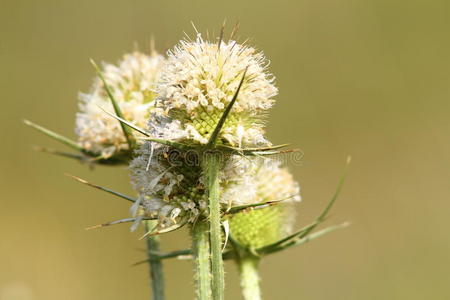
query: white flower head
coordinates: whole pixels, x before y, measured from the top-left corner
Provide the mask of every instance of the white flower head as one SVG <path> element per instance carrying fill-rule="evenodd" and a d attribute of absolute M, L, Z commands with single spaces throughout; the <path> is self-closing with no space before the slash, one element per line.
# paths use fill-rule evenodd
<path fill-rule="evenodd" d="M 221 174 L 221 181 L 226 187 L 223 192 L 221 197 L 223 203 L 231 203 L 234 205 L 242 205 L 287 199 L 290 201 L 300 201 L 300 188 L 298 184 L 287 169 L 281 168 L 281 164 L 279 160 L 259 157 L 251 158 L 245 157 L 233 156 L 226 164 Z"/>
<path fill-rule="evenodd" d="M 242 245 L 250 249 L 256 249 L 267 245 L 287 236 L 292 233 L 292 228 L 295 221 L 295 210 L 294 203 L 300 201 L 300 187 L 291 174 L 286 168 L 281 168 L 280 163 L 274 160 L 270 160 L 262 164 L 252 180 L 255 182 L 255 198 L 252 200 L 258 203 L 282 200 L 279 204 L 260 209 L 247 212 L 246 211 L 233 215 L 230 221 L 230 233 L 233 238 Z M 240 195 L 239 185 L 233 193 L 234 198 Z M 243 192 L 245 188 L 245 185 L 240 187 Z"/>
<path fill-rule="evenodd" d="M 156 54 L 148 55 L 138 52 L 124 55 L 117 65 L 109 64 L 103 64 L 103 75 L 125 118 L 136 125 L 145 128 L 149 117 L 149 108 L 154 105 L 155 93 L 154 94 L 155 83 L 158 79 L 160 71 L 165 61 L 164 57 Z M 79 144 L 86 150 L 103 155 L 106 158 L 120 152 L 129 150 L 119 122 L 104 112 L 101 108 L 113 113 L 113 107 L 100 78 L 96 77 L 89 93 L 80 93 L 79 111 L 76 118 L 76 132 Z"/>
<path fill-rule="evenodd" d="M 274 103 L 273 97 L 277 94 L 278 90 L 274 85 L 272 75 L 266 72 L 268 63 L 263 54 L 248 46 L 240 44 L 233 40 L 217 42 L 204 41 L 199 33 L 195 41 L 182 41 L 172 50 L 168 52 L 168 60 L 161 74 L 161 79 L 157 86 L 158 97 L 157 104 L 166 115 L 175 121 L 180 122 L 180 129 L 184 131 L 186 138 L 202 144 L 206 143 L 228 104 L 231 102 L 245 73 L 245 76 L 236 101 L 221 132 L 220 138 L 223 142 L 236 146 L 269 144 L 264 137 L 263 124 L 262 120 L 265 113 Z"/>

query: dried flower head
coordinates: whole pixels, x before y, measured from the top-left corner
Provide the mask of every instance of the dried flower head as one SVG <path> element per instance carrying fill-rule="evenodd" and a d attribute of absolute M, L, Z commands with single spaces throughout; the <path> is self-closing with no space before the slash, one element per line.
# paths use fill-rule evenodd
<path fill-rule="evenodd" d="M 134 203 L 131 209 L 131 214 L 138 217 L 132 229 L 136 228 L 142 218 L 147 217 L 158 217 L 160 228 L 169 227 L 174 224 L 181 223 L 188 221 L 192 222 L 200 215 L 200 210 L 206 207 L 206 197 L 204 193 L 204 186 L 199 183 L 201 168 L 193 162 L 191 166 L 188 162 L 189 158 L 180 156 L 180 152 L 167 147 L 146 142 L 136 151 L 137 157 L 130 163 L 131 177 L 131 181 L 134 187 L 139 193 L 138 201 Z"/>
<path fill-rule="evenodd" d="M 292 233 L 292 229 L 295 219 L 295 210 L 293 203 L 300 200 L 300 189 L 298 184 L 293 178 L 290 172 L 284 168 L 280 168 L 279 163 L 273 163 L 269 164 L 264 164 L 258 171 L 254 179 L 257 185 L 256 192 L 259 202 L 266 202 L 275 201 L 283 199 L 289 199 L 281 203 L 257 210 L 245 211 L 233 215 L 229 222 L 230 226 L 230 233 L 234 240 L 246 248 L 252 250 L 263 247 L 280 239 Z"/>
<path fill-rule="evenodd" d="M 200 165 L 198 152 L 193 151 L 183 152 L 175 149 L 146 141 L 137 152 L 138 156 L 133 160 L 130 166 L 132 183 L 139 194 L 139 201 L 132 206 L 132 214 L 138 217 L 136 225 L 145 217 L 157 217 L 162 228 L 182 223 L 194 222 L 201 214 L 206 213 L 207 201 L 206 188 L 207 184 Z M 220 173 L 220 185 L 221 191 L 220 202 L 224 211 L 231 207 L 289 198 L 293 201 L 299 200 L 299 188 L 287 171 L 279 167 L 278 161 L 256 157 L 250 158 L 238 156 L 231 156 L 223 161 L 222 171 Z"/>
<path fill-rule="evenodd" d="M 138 52 L 124 55 L 117 65 L 109 64 L 103 64 L 103 75 L 125 118 L 138 126 L 145 127 L 149 117 L 149 109 L 154 103 L 155 96 L 154 89 L 155 82 L 158 80 L 160 71 L 165 60 L 162 56 L 156 54 L 148 55 Z M 80 93 L 79 112 L 76 119 L 76 132 L 79 144 L 85 149 L 92 152 L 101 154 L 105 159 L 119 152 L 129 150 L 119 122 L 106 114 L 101 108 L 113 112 L 113 107 L 100 78 L 96 77 L 90 92 L 86 94 Z"/>
<path fill-rule="evenodd" d="M 273 98 L 277 93 L 277 89 L 274 85 L 272 75 L 266 72 L 267 62 L 263 54 L 251 47 L 239 44 L 234 40 L 214 42 L 204 41 L 199 33 L 195 41 L 182 41 L 172 50 L 168 52 L 168 61 L 161 75 L 161 80 L 157 86 L 158 97 L 157 105 L 160 109 L 159 114 L 168 118 L 179 131 L 184 133 L 179 137 L 202 144 L 206 143 L 228 104 L 233 98 L 245 72 L 245 77 L 236 101 L 227 119 L 219 137 L 219 141 L 235 146 L 246 146 L 267 145 L 268 143 L 264 136 L 263 124 L 262 120 L 265 112 L 273 105 Z M 153 126 L 158 125 L 158 119 L 154 119 Z"/>

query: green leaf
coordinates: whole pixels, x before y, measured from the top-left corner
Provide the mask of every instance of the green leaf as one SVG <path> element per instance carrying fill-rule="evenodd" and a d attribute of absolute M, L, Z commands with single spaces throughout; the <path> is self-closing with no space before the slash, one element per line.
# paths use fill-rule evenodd
<path fill-rule="evenodd" d="M 243 75 L 235 93 L 232 99 L 228 105 L 227 106 L 215 128 L 207 144 L 209 148 L 213 148 L 216 144 L 218 136 L 233 106 L 237 99 L 240 90 L 244 81 L 248 66 L 244 71 Z"/>
<path fill-rule="evenodd" d="M 74 179 L 77 181 L 89 186 L 106 192 L 119 197 L 123 199 L 127 200 L 134 203 L 135 201 L 136 203 L 137 199 L 131 197 L 104 187 L 93 184 L 83 179 L 73 175 L 69 174 L 65 174 L 65 175 Z"/>
<path fill-rule="evenodd" d="M 116 101 L 105 79 L 102 72 L 96 63 L 91 58 L 91 63 L 93 66 L 102 82 L 103 82 L 104 88 L 113 106 L 116 115 L 121 118 L 124 119 L 124 117 L 121 111 L 120 107 Z M 135 144 L 135 140 L 133 135 L 130 129 L 127 127 L 121 122 L 121 127 L 128 144 L 130 150 L 134 148 Z"/>

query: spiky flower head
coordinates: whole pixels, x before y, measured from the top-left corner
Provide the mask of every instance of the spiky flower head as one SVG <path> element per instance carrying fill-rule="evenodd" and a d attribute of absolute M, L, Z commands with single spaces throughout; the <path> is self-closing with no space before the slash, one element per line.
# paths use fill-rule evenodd
<path fill-rule="evenodd" d="M 194 152 L 184 152 L 168 147 L 146 141 L 137 152 L 138 156 L 133 160 L 130 166 L 132 183 L 139 194 L 139 200 L 132 206 L 131 213 L 138 218 L 133 229 L 145 217 L 156 217 L 159 221 L 159 228 L 167 228 L 174 225 L 193 222 L 201 215 L 207 216 L 207 207 L 206 180 L 199 162 L 198 154 Z M 222 170 L 220 174 L 220 184 L 221 194 L 219 200 L 224 211 L 231 207 L 265 202 L 282 198 L 290 198 L 292 202 L 299 200 L 299 189 L 287 171 L 280 169 L 278 161 L 256 157 L 251 158 L 238 156 L 232 156 L 222 161 Z"/>
<path fill-rule="evenodd" d="M 205 187 L 200 183 L 201 169 L 195 161 L 189 164 L 189 158 L 185 156 L 180 156 L 180 152 L 171 148 L 146 142 L 136 151 L 137 157 L 130 163 L 131 181 L 139 195 L 138 200 L 131 208 L 132 215 L 137 217 L 132 229 L 135 229 L 141 220 L 145 217 L 156 217 L 159 221 L 159 228 L 169 227 L 173 225 L 188 222 L 193 222 L 200 215 L 200 211 L 206 207 Z"/>
<path fill-rule="evenodd" d="M 245 77 L 236 101 L 227 119 L 219 137 L 220 142 L 235 146 L 248 146 L 267 145 L 268 141 L 264 137 L 264 132 L 262 119 L 265 113 L 273 104 L 273 98 L 277 93 L 277 89 L 273 83 L 273 77 L 266 70 L 268 64 L 263 54 L 251 47 L 240 44 L 232 40 L 227 41 L 223 40 L 212 42 L 204 41 L 199 33 L 195 41 L 182 41 L 172 50 L 168 52 L 168 61 L 161 75 L 161 79 L 157 87 L 158 96 L 157 105 L 160 109 L 160 115 L 164 115 L 173 125 L 178 127 L 178 131 L 183 133 L 179 138 L 202 144 L 206 143 L 227 106 L 232 100 L 245 73 Z M 158 125 L 157 117 L 153 122 L 153 126 Z"/>
<path fill-rule="evenodd" d="M 149 116 L 149 109 L 154 103 L 155 96 L 154 91 L 154 86 L 165 60 L 162 56 L 155 53 L 149 55 L 139 52 L 135 52 L 124 55 L 117 65 L 103 64 L 103 75 L 111 91 L 125 118 L 138 126 L 145 127 Z M 96 77 L 89 93 L 80 93 L 79 111 L 76 118 L 76 132 L 79 144 L 86 150 L 101 155 L 106 158 L 123 151 L 129 150 L 119 122 L 105 113 L 101 108 L 113 112 L 113 107 L 100 78 Z"/>
<path fill-rule="evenodd" d="M 277 162 L 271 165 L 265 164 L 257 173 L 254 179 L 257 183 L 256 189 L 260 202 L 269 202 L 285 199 L 289 199 L 275 205 L 260 209 L 240 212 L 232 216 L 229 222 L 230 228 L 230 234 L 234 240 L 244 247 L 250 250 L 254 250 L 263 247 L 289 235 L 292 231 L 295 219 L 295 208 L 293 203 L 300 200 L 300 189 L 298 184 L 293 178 L 290 172 L 285 168 L 281 168 Z"/>

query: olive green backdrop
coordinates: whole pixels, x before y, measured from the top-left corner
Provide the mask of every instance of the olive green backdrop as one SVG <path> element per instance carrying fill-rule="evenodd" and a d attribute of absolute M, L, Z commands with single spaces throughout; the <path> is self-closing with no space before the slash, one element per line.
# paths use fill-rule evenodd
<path fill-rule="evenodd" d="M 131 194 L 126 169 L 100 167 L 93 171 L 76 162 L 32 151 L 32 144 L 64 148 L 20 123 L 22 118 L 27 118 L 72 137 L 78 91 L 87 91 L 94 73 L 88 58 L 113 62 L 136 45 L 146 51 L 153 35 L 161 52 L 167 50 L 182 37 L 184 31 L 192 34 L 191 20 L 202 31 L 218 31 L 223 20 L 241 21 L 240 38 L 263 50 L 271 62 L 280 92 L 268 123 L 268 136 L 274 143 L 291 142 L 305 153 L 301 163 L 290 167 L 302 185 L 303 202 L 298 207 L 298 227 L 312 220 L 331 197 L 348 154 L 353 156 L 351 171 L 341 196 L 327 224 L 350 220 L 353 226 L 306 245 L 265 259 L 261 266 L 265 299 L 283 300 L 416 299 L 450 299 L 450 217 L 450 121 L 450 2 L 446 0 L 391 0 L 209 1 L 79 0 L 75 1 L 39 0 L 0 0 L 0 63 L 1 119 L 0 294 L 0 300 L 113 299 L 148 299 L 147 266 L 130 267 L 133 263 L 145 257 L 144 246 L 138 239 L 140 233 L 130 234 L 126 225 L 85 232 L 85 226 L 128 216 L 128 203 L 79 184 L 62 175 L 67 172 Z M 193 299 L 191 266 L 189 261 L 169 261 L 166 265 L 168 299 Z M 164 235 L 164 249 L 185 248 L 189 242 L 185 231 Z M 227 299 L 240 299 L 236 269 L 227 263 Z"/>

